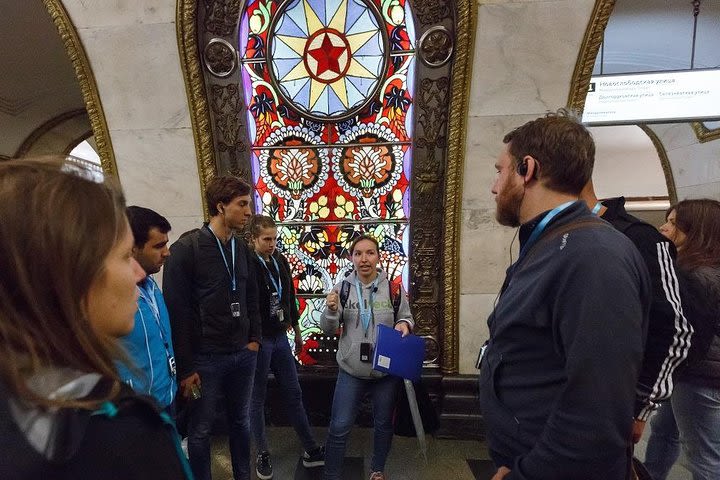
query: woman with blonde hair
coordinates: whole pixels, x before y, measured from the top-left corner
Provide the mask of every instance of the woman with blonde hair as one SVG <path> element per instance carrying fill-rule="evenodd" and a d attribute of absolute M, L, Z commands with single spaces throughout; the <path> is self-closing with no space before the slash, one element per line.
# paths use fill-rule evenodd
<path fill-rule="evenodd" d="M 125 202 L 120 191 L 103 182 L 101 173 L 92 171 L 75 158 L 55 158 L 0 161 L 0 355 L 0 439 L 0 479 L 60 479 L 71 478 L 174 479 L 191 478 L 171 421 L 149 398 L 139 397 L 119 380 L 114 361 L 124 359 L 115 339 L 132 331 L 138 296 L 136 285 L 145 274 L 132 255 L 133 239 L 125 213 Z"/>

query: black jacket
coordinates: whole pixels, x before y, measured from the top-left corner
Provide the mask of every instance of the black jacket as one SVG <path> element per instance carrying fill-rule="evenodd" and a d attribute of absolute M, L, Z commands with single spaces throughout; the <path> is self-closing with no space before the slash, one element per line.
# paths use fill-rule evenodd
<path fill-rule="evenodd" d="M 688 316 L 695 328 L 693 343 L 703 353 L 699 361 L 688 362 L 678 370 L 677 380 L 711 388 L 720 388 L 720 336 L 718 335 L 720 323 L 720 268 L 701 267 L 690 271 L 683 272 L 682 278 L 687 282 L 684 286 L 687 294 L 683 299 L 688 312 Z M 692 301 L 692 305 L 687 304 Z"/>
<path fill-rule="evenodd" d="M 619 197 L 601 202 L 607 209 L 602 218 L 610 223 L 629 238 L 641 254 L 649 272 L 652 285 L 652 299 L 643 364 L 637 386 L 634 416 L 645 422 L 658 405 L 669 398 L 673 387 L 672 375 L 676 368 L 687 358 L 692 334 L 692 329 L 683 312 L 678 278 L 674 266 L 676 253 L 674 245 L 655 228 L 641 220 L 627 213 L 624 207 L 625 198 Z"/>
<path fill-rule="evenodd" d="M 283 311 L 284 321 L 281 325 L 276 316 L 272 316 L 270 310 L 271 295 L 276 291 L 268 276 L 272 274 L 276 282 L 278 273 L 271 259 L 267 264 L 267 268 L 262 264 L 266 263 L 254 253 L 253 256 L 257 275 L 259 306 L 260 315 L 262 322 L 262 336 L 273 336 L 285 331 L 290 326 L 297 326 L 299 319 L 299 315 L 290 266 L 286 258 L 277 250 L 272 254 L 279 268 L 279 274 L 282 287 L 282 297 L 280 303 Z"/>
<path fill-rule="evenodd" d="M 163 293 L 171 321 L 173 342 L 176 358 L 178 378 L 183 379 L 194 372 L 193 358 L 196 353 L 232 353 L 241 350 L 250 342 L 261 342 L 261 323 L 259 314 L 255 262 L 251 261 L 253 254 L 242 239 L 236 235 L 235 269 L 237 288 L 233 294 L 231 279 L 214 235 L 205 224 L 202 228 L 183 236 L 170 247 L 171 254 L 166 263 L 163 278 Z M 231 303 L 240 303 L 240 317 L 234 317 L 231 313 Z M 232 266 L 230 241 L 224 247 L 228 264 Z"/>
<path fill-rule="evenodd" d="M 0 477 L 4 480 L 56 480 L 87 479 L 110 480 L 116 479 L 129 480 L 137 479 L 178 480 L 187 479 L 179 455 L 183 455 L 173 438 L 176 434 L 171 427 L 161 420 L 158 407 L 150 397 L 139 396 L 123 383 L 120 394 L 111 402 L 118 408 L 113 414 L 92 414 L 88 410 L 60 409 L 54 416 L 51 432 L 54 455 L 49 459 L 42 453 L 36 451 L 16 422 L 8 402 L 10 397 L 0 381 L 0 437 L 2 441 L 0 448 Z M 106 391 L 112 383 L 102 380 L 88 398 L 99 398 L 101 390 Z"/>
<path fill-rule="evenodd" d="M 551 221 L 532 248 L 510 267 L 495 309 L 488 319 L 490 338 L 480 371 L 480 400 L 489 447 L 500 458 L 510 459 L 508 480 L 624 480 L 626 474 L 636 385 L 640 369 L 650 301 L 650 283 L 644 262 L 630 241 L 605 222 L 592 215 L 583 202 L 575 202 Z M 520 227 L 521 248 L 525 246 L 531 232 L 544 216 L 543 214 Z"/>

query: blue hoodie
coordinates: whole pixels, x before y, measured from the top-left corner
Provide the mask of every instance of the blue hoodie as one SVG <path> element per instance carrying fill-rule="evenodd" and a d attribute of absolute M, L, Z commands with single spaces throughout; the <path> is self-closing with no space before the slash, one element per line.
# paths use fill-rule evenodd
<path fill-rule="evenodd" d="M 137 285 L 141 294 L 138 302 L 139 308 L 135 315 L 135 324 L 132 332 L 120 340 L 131 361 L 131 366 L 118 362 L 118 369 L 121 380 L 131 386 L 137 393 L 153 396 L 161 407 L 165 408 L 173 402 L 177 388 L 176 376 L 170 372 L 168 356 L 174 359 L 171 330 L 168 312 L 160 289 L 155 281 L 149 276 Z"/>

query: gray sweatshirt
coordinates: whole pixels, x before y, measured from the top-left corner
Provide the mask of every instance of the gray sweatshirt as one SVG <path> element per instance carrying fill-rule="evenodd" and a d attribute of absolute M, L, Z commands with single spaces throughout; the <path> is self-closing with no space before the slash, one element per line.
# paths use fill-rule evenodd
<path fill-rule="evenodd" d="M 394 313 L 388 280 L 386 274 L 381 271 L 378 275 L 377 289 L 371 306 L 370 301 L 373 286 L 360 283 L 363 300 L 372 309 L 372 316 L 370 324 L 366 333 L 360 317 L 360 312 L 356 285 L 359 281 L 355 271 L 345 279 L 351 284 L 347 300 L 344 307 L 339 304 L 337 311 L 333 312 L 326 307 L 323 311 L 320 322 L 322 328 L 326 334 L 331 335 L 335 333 L 342 322 L 343 326 L 340 336 L 339 345 L 336 357 L 339 366 L 347 373 L 360 378 L 379 378 L 386 374 L 372 370 L 372 363 L 360 362 L 360 343 L 376 343 L 376 328 L 379 323 L 393 328 L 395 322 Z M 401 289 L 401 301 L 396 320 L 407 322 L 412 330 L 414 324 L 405 292 Z M 339 294 L 341 290 L 342 280 L 333 289 Z"/>

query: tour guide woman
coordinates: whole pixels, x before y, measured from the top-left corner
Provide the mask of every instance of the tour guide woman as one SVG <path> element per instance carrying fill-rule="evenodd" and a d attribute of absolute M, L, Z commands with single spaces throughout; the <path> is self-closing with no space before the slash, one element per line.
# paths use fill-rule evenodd
<path fill-rule="evenodd" d="M 339 480 L 342 476 L 342 465 L 346 447 L 347 437 L 355 421 L 360 402 L 365 392 L 370 391 L 373 407 L 374 441 L 370 480 L 385 480 L 384 470 L 393 435 L 392 415 L 401 379 L 372 370 L 372 352 L 376 339 L 376 326 L 380 324 L 393 327 L 405 336 L 410 333 L 414 325 L 407 300 L 403 290 L 399 291 L 399 307 L 395 316 L 389 280 L 384 272 L 378 271 L 379 255 L 379 244 L 373 237 L 363 235 L 353 241 L 349 250 L 354 270 L 344 281 L 348 282 L 350 288 L 346 287 L 347 297 L 341 301 L 342 281 L 338 283 L 327 297 L 326 306 L 321 317 L 321 326 L 326 334 L 333 334 L 342 326 L 337 355 L 339 370 L 333 401 L 328 437 L 326 443 L 325 480 Z M 361 354 L 366 354 L 367 358 L 361 358 Z"/>

